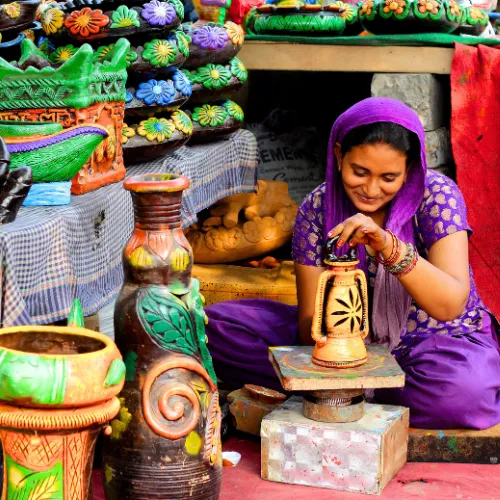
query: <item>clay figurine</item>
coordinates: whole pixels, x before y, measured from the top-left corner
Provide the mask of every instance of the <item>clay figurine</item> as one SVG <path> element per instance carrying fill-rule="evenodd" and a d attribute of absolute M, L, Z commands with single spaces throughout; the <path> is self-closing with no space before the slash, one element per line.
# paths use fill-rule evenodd
<path fill-rule="evenodd" d="M 32 173 L 30 167 L 21 167 L 13 170 L 9 170 L 10 156 L 5 142 L 0 137 L 0 225 L 14 221 L 20 208 L 28 193 L 32 184 Z"/>
<path fill-rule="evenodd" d="M 125 279 L 115 310 L 115 331 L 117 345 L 124 355 L 127 368 L 125 387 L 121 394 L 122 407 L 119 417 L 111 423 L 113 431 L 104 445 L 103 462 L 105 496 L 107 500 L 151 500 L 153 491 L 156 498 L 182 500 L 194 499 L 215 500 L 219 498 L 222 477 L 221 412 L 215 374 L 205 332 L 205 315 L 199 290 L 199 282 L 191 277 L 193 261 L 191 248 L 181 229 L 181 194 L 190 184 L 186 177 L 168 174 L 149 174 L 129 177 L 123 186 L 131 192 L 135 216 L 135 228 L 124 250 L 123 260 Z"/>
<path fill-rule="evenodd" d="M 239 194 L 230 196 L 216 203 L 209 211 L 209 216 L 199 225 L 190 228 L 187 232 L 187 237 L 193 249 L 195 262 L 205 264 L 233 262 L 248 259 L 262 255 L 281 247 L 291 239 L 298 206 L 288 195 L 288 185 L 283 182 L 258 180 L 257 193 L 253 194 Z"/>
<path fill-rule="evenodd" d="M 363 340 L 369 334 L 368 315 L 368 298 L 366 278 L 362 270 L 354 268 L 358 264 L 355 253 L 355 248 L 351 248 L 345 256 L 337 257 L 332 250 L 338 239 L 338 236 L 327 240 L 325 264 L 327 268 L 320 276 L 317 287 L 315 307 L 311 332 L 313 339 L 316 343 L 312 358 L 312 362 L 318 365 L 333 368 L 350 368 L 362 365 L 367 362 L 367 352 Z"/>

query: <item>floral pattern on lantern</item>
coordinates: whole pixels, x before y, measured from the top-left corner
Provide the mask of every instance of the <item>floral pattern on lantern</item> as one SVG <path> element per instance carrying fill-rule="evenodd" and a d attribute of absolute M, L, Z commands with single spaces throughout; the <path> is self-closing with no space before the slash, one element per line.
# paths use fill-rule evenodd
<path fill-rule="evenodd" d="M 128 142 L 129 138 L 133 137 L 136 135 L 135 130 L 124 123 L 123 125 L 122 132 L 122 144 L 126 144 Z"/>
<path fill-rule="evenodd" d="M 189 50 L 189 46 L 192 41 L 191 37 L 179 30 L 178 30 L 174 32 L 179 50 L 184 57 L 189 57 L 190 52 Z"/>
<path fill-rule="evenodd" d="M 403 14 L 406 6 L 406 4 L 405 0 L 385 0 L 385 4 L 384 5 L 383 10 L 385 13 L 389 13 L 393 12 L 394 14 L 399 15 Z"/>
<path fill-rule="evenodd" d="M 66 19 L 64 23 L 65 27 L 69 30 L 71 34 L 83 37 L 88 37 L 96 34 L 109 23 L 109 18 L 100 10 L 92 10 L 87 7 L 79 11 L 72 12 Z"/>

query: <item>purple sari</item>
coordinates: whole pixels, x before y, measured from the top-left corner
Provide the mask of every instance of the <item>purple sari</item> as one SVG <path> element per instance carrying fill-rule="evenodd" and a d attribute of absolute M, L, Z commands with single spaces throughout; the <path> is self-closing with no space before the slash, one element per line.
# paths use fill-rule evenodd
<path fill-rule="evenodd" d="M 496 322 L 478 296 L 471 271 L 471 290 L 465 310 L 459 318 L 449 322 L 439 322 L 418 307 L 397 280 L 366 254 L 364 247 L 358 247 L 360 266 L 366 273 L 372 291 L 371 332 L 369 341 L 389 347 L 406 374 L 405 388 L 376 391 L 376 398 L 382 402 L 410 407 L 411 425 L 424 428 L 488 428 L 500 422 L 500 354 L 497 341 Z M 458 188 L 450 179 L 432 172 L 426 173 L 423 129 L 416 114 L 403 104 L 390 99 L 367 99 L 352 107 L 335 122 L 330 139 L 327 180 L 305 199 L 297 215 L 293 243 L 293 259 L 301 265 L 321 266 L 326 232 L 354 213 L 355 209 L 344 194 L 333 153 L 333 145 L 342 139 L 348 131 L 360 125 L 383 121 L 398 123 L 416 134 L 421 142 L 420 162 L 412 165 L 405 185 L 392 202 L 386 225 L 404 241 L 415 243 L 422 258 L 426 258 L 431 246 L 441 238 L 460 230 L 472 231 L 467 223 L 465 204 Z M 207 308 L 209 346 L 218 376 L 236 387 L 249 382 L 280 390 L 280 384 L 268 359 L 268 346 L 298 344 L 297 309 L 268 300 L 244 300 L 220 303 Z"/>

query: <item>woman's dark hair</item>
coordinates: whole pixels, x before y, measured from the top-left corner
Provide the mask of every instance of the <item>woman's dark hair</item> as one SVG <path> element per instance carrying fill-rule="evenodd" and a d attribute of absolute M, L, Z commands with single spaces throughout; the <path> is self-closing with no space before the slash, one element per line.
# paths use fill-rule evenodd
<path fill-rule="evenodd" d="M 390 122 L 378 122 L 357 127 L 348 132 L 341 142 L 341 147 L 342 155 L 344 155 L 354 147 L 366 144 L 374 144 L 381 143 L 386 144 L 403 153 L 407 156 L 407 166 L 411 165 L 413 161 L 418 160 L 420 156 L 420 142 L 416 134 L 397 124 Z"/>

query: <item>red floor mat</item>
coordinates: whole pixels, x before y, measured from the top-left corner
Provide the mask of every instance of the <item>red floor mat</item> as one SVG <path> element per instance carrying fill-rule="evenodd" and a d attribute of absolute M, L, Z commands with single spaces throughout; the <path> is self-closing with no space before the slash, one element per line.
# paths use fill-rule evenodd
<path fill-rule="evenodd" d="M 440 500 L 491 500 L 500 499 L 500 476 L 498 466 L 494 465 L 446 464 L 422 464 L 412 463 L 406 465 L 386 488 L 380 497 L 339 492 L 330 490 L 268 482 L 260 479 L 260 444 L 258 440 L 253 440 L 246 437 L 232 437 L 223 445 L 226 451 L 239 451 L 242 455 L 242 460 L 238 466 L 224 469 L 222 494 L 220 500 L 281 500 L 298 499 L 331 500 L 367 500 L 371 498 L 379 498 L 397 500 L 417 499 Z M 102 491 L 100 470 L 94 472 L 94 500 L 105 500 Z"/>

